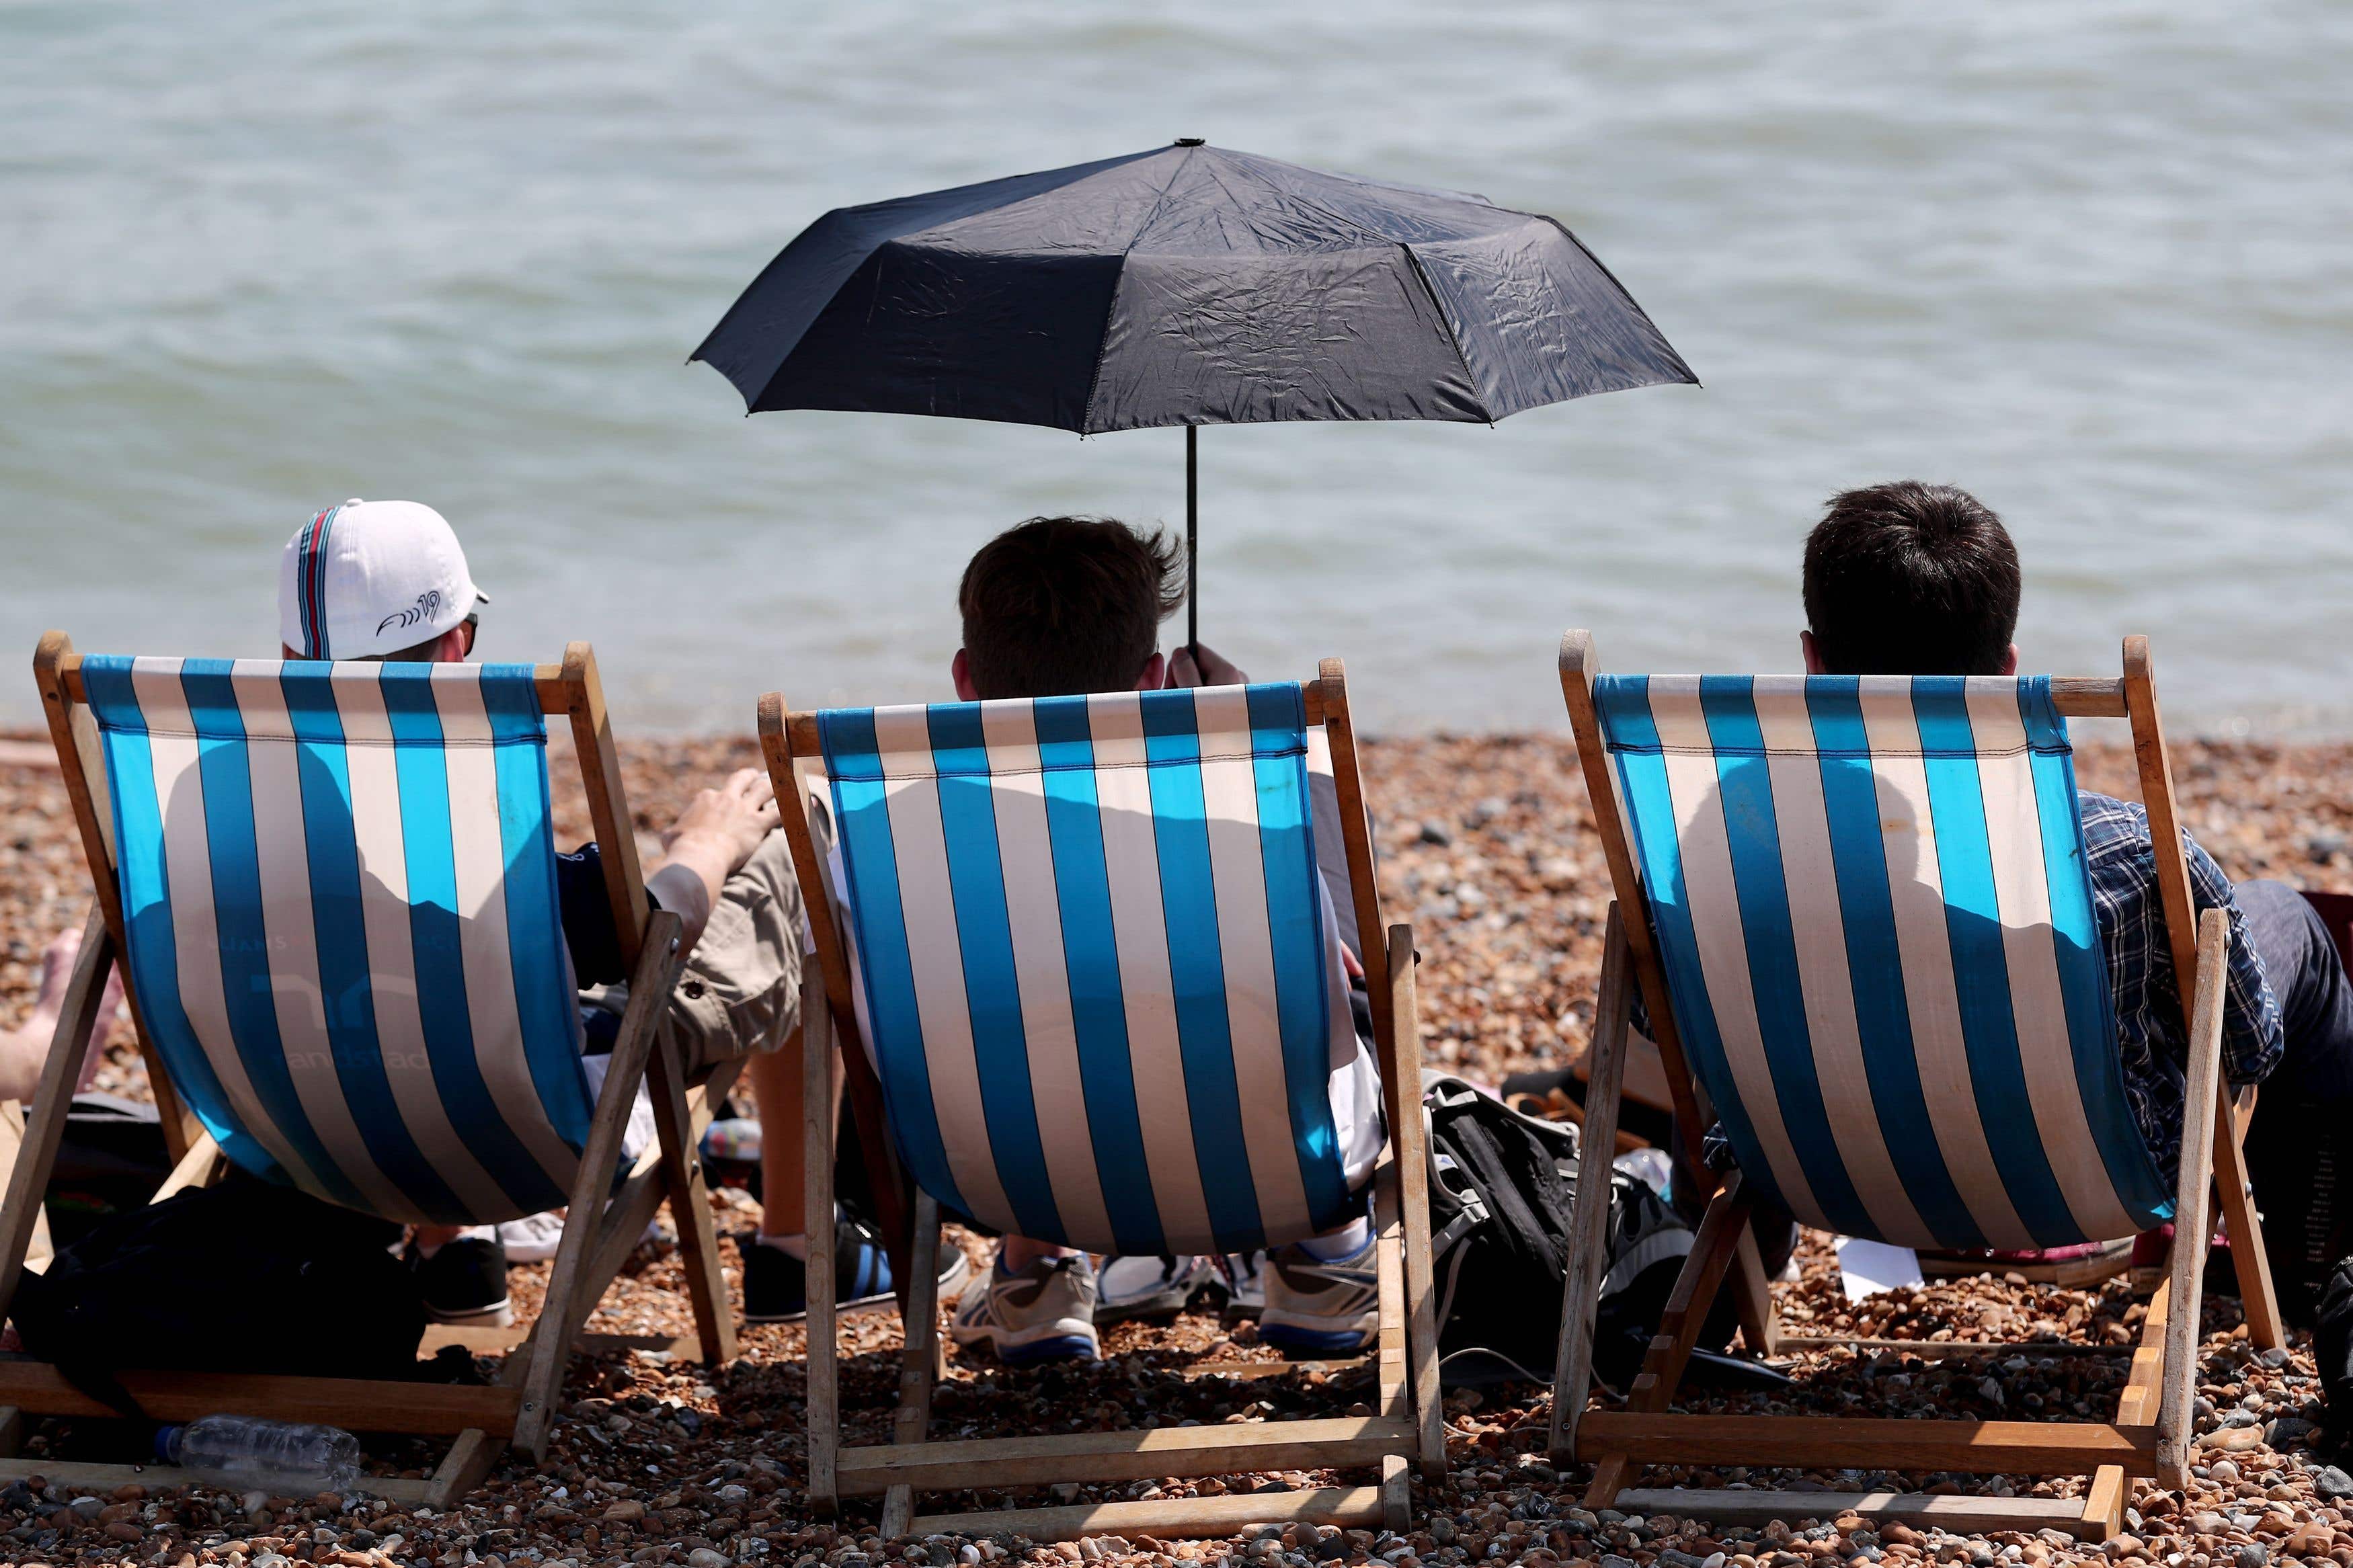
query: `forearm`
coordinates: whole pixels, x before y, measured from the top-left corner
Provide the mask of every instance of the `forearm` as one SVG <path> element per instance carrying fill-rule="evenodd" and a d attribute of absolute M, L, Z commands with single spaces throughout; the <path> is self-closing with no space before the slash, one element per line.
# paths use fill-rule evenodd
<path fill-rule="evenodd" d="M 671 843 L 661 866 L 648 877 L 648 889 L 665 910 L 677 914 L 681 921 L 681 945 L 691 950 L 705 928 L 733 866 L 732 852 L 727 845 L 700 837 L 681 837 Z"/>

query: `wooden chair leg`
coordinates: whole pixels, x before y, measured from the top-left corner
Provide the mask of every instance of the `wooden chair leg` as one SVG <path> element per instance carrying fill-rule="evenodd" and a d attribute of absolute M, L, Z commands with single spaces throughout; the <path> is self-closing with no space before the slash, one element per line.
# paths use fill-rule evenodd
<path fill-rule="evenodd" d="M 87 918 L 82 939 L 22 1138 L 8 1169 L 5 1200 L 0 1200 L 0 1319 L 5 1317 L 37 1237 L 46 1238 L 44 1199 L 69 1112 L 72 1094 L 100 1019 L 99 1015 L 108 976 L 117 958 L 112 938 L 99 908 L 94 903 Z"/>
<path fill-rule="evenodd" d="M 1417 1429 L 1418 1461 L 1426 1482 L 1443 1479 L 1447 1466 L 1436 1317 L 1436 1296 L 1428 1204 L 1429 1163 L 1426 1131 L 1419 1100 L 1422 1059 L 1419 1032 L 1413 938 L 1409 924 L 1393 924 L 1388 932 L 1388 970 L 1392 997 L 1393 1051 L 1401 1090 L 1396 1100 L 1403 1110 L 1394 1130 L 1401 1215 L 1406 1355 Z"/>
<path fill-rule="evenodd" d="M 1589 1064 L 1578 1183 L 1573 1200 L 1561 1314 L 1561 1332 L 1554 1376 L 1548 1449 L 1557 1464 L 1576 1458 L 1577 1426 L 1591 1391 L 1592 1339 L 1599 1290 L 1606 1267 L 1611 1177 L 1630 1021 L 1628 948 L 1620 909 L 1614 901 L 1609 908 Z"/>
<path fill-rule="evenodd" d="M 1727 1284 L 1734 1296 L 1745 1345 L 1754 1354 L 1769 1358 L 1781 1353 L 1781 1337 L 1777 1310 L 1752 1226 L 1742 1227 Z"/>
<path fill-rule="evenodd" d="M 630 998 L 613 1047 L 571 1198 L 569 1214 L 582 1217 L 604 1215 L 629 1113 L 658 1037 L 671 988 L 681 967 L 678 917 L 665 910 L 653 916 L 630 984 Z M 513 1444 L 538 1458 L 544 1454 L 570 1347 L 570 1334 L 556 1331 L 533 1334 Z M 594 1223 L 565 1225 L 542 1308 L 542 1319 L 561 1329 L 583 1313 L 575 1301 L 587 1278 L 587 1266 L 599 1226 Z"/>
<path fill-rule="evenodd" d="M 151 1205 L 162 1203 L 185 1190 L 208 1186 L 217 1180 L 226 1159 L 208 1132 L 199 1132 L 183 1158 L 178 1161 L 170 1175 L 150 1201 Z"/>
<path fill-rule="evenodd" d="M 2233 1105 L 2228 1083 L 2217 1084 L 2221 1100 L 2215 1151 L 2215 1183 L 2224 1233 L 2228 1237 L 2251 1342 L 2260 1349 L 2276 1348 L 2285 1344 L 2285 1329 L 2281 1316 L 2244 1160 L 2243 1131 L 2247 1114 L 2252 1113 L 2255 1089 L 2245 1089 L 2244 1115 Z"/>
<path fill-rule="evenodd" d="M 687 1287 L 703 1362 L 715 1366 L 733 1360 L 736 1352 L 734 1316 L 730 1306 L 704 1173 L 697 1146 L 684 1070 L 670 1030 L 660 1030 L 649 1063 L 647 1079 L 673 1219 L 677 1227 Z"/>
<path fill-rule="evenodd" d="M 807 1319 L 805 1425 L 808 1504 L 812 1511 L 829 1516 L 839 1510 L 837 1460 L 839 1446 L 838 1346 L 836 1342 L 833 1077 L 837 1047 L 829 1005 L 821 983 L 812 974 L 804 977 L 801 1004 L 803 1019 L 805 1223 L 808 1251 L 806 1269 Z"/>
<path fill-rule="evenodd" d="M 1742 1194 L 1740 1176 L 1736 1172 L 1716 1193 L 1704 1215 L 1691 1253 L 1679 1275 L 1629 1396 L 1629 1409 L 1640 1413 L 1660 1413 L 1669 1406 L 1749 1217 L 1751 1206 Z M 1601 1458 L 1585 1498 L 1587 1508 L 1609 1506 L 1628 1478 L 1630 1463 L 1622 1452 L 1613 1452 Z"/>
<path fill-rule="evenodd" d="M 903 1326 L 904 1342 L 899 1403 L 894 1424 L 894 1442 L 901 1445 L 921 1444 L 925 1440 L 940 1354 L 938 1277 L 941 1237 L 937 1203 L 930 1194 L 918 1191 L 914 1202 L 908 1315 Z M 886 1491 L 880 1531 L 886 1542 L 906 1534 L 913 1521 L 914 1496 L 912 1486 L 899 1484 Z"/>
<path fill-rule="evenodd" d="M 1390 1420 L 1410 1420 L 1415 1409 L 1415 1386 L 1409 1367 L 1398 1158 L 1393 1150 L 1382 1157 L 1374 1176 L 1374 1215 L 1377 1321 L 1375 1409 Z M 1384 1528 L 1402 1534 L 1410 1525 L 1410 1494 L 1405 1457 L 1392 1454 L 1383 1456 L 1381 1495 Z M 1417 1426 L 1417 1451 L 1422 1447 Z"/>
<path fill-rule="evenodd" d="M 2148 1304 L 2140 1343 L 2134 1355 L 2125 1390 L 2120 1397 L 2116 1420 L 2121 1425 L 2147 1425 L 2155 1421 L 2161 1395 L 2173 1283 L 2170 1279 L 2160 1283 Z M 2078 1535 L 2086 1540 L 2104 1542 L 2123 1531 L 2124 1511 L 2131 1494 L 2131 1480 L 2121 1466 L 2103 1466 L 2095 1471 L 2086 1492 Z"/>
<path fill-rule="evenodd" d="M 2160 1486 L 2176 1489 L 2186 1488 L 2200 1324 L 2202 1278 L 2211 1235 L 2210 1206 L 2217 1142 L 2229 1142 L 2234 1124 L 2220 1064 L 2229 931 L 2226 915 L 2214 909 L 2200 920 L 2178 1184 L 2161 1384 L 2156 1411 L 2157 1440 L 2156 1470 Z"/>

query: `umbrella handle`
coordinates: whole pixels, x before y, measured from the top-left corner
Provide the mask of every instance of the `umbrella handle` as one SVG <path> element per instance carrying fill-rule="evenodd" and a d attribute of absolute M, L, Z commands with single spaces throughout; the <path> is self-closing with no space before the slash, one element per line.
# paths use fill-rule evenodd
<path fill-rule="evenodd" d="M 1188 423 L 1186 428 L 1186 468 L 1187 604 L 1187 647 L 1193 658 L 1197 673 L 1200 668 L 1198 625 L 1198 426 Z"/>

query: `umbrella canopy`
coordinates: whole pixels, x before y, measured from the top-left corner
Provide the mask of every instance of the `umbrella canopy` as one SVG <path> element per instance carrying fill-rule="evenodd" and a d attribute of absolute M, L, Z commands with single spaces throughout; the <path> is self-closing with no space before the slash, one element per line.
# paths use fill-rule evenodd
<path fill-rule="evenodd" d="M 1489 422 L 1545 403 L 1696 377 L 1615 278 L 1556 220 L 1494 206 L 1482 198 L 1335 175 L 1189 141 L 1127 156 L 829 212 L 795 239 L 744 292 L 693 354 L 727 375 L 753 411 L 797 408 L 908 413 L 1039 425 L 1088 433 L 1140 427 L 1302 420 L 1428 419 Z"/>

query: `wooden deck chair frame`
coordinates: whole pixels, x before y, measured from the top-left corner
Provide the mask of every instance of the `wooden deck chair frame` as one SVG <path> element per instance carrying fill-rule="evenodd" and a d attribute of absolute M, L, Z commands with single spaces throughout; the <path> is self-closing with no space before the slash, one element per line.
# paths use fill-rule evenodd
<path fill-rule="evenodd" d="M 944 1366 L 938 1321 L 939 1209 L 930 1195 L 913 1191 L 902 1310 L 906 1331 L 893 1443 L 845 1448 L 841 1442 L 833 1279 L 834 1075 L 849 1063 L 849 1088 L 860 1129 L 882 1127 L 879 1084 L 858 1039 L 844 937 L 833 918 L 811 920 L 819 964 L 804 980 L 804 1091 L 808 1256 L 807 1438 L 810 1507 L 830 1512 L 841 1496 L 883 1494 L 882 1535 L 1016 1531 L 1043 1540 L 1126 1530 L 1176 1535 L 1222 1535 L 1248 1524 L 1294 1521 L 1407 1528 L 1409 1460 L 1434 1481 L 1445 1469 L 1427 1204 L 1427 1158 L 1419 1094 L 1420 1065 L 1410 927 L 1394 924 L 1364 952 L 1389 1136 L 1373 1177 L 1379 1298 L 1376 1414 L 1361 1416 L 927 1443 L 931 1397 Z M 1236 1471 L 1379 1466 L 1379 1486 L 915 1516 L 919 1491 L 1221 1475 Z M 1323 724 L 1329 740 L 1358 931 L 1382 931 L 1371 842 L 1341 661 L 1331 658 L 1302 689 L 1308 725 Z M 807 814 L 809 778 L 801 769 L 822 756 L 816 714 L 788 711 L 779 693 L 760 702 L 759 731 L 809 910 L 831 909 Z M 867 1147 L 897 1163 L 886 1137 L 866 1136 Z"/>
<path fill-rule="evenodd" d="M 2132 1478 L 2153 1477 L 2170 1489 L 2185 1484 L 2197 1367 L 2201 1279 L 2213 1221 L 2209 1189 L 2216 1190 L 2253 1343 L 2268 1349 L 2284 1340 L 2241 1145 L 2253 1091 L 2232 1097 L 2219 1063 L 2228 923 L 2220 910 L 2196 918 L 2147 638 L 2125 638 L 2122 678 L 2054 678 L 2051 690 L 2063 717 L 2129 720 L 2143 799 L 2156 843 L 2177 847 L 2157 858 L 2161 899 L 2190 1037 L 2187 1103 L 2204 1111 L 2186 1118 L 2169 1276 L 2152 1300 L 2113 1422 L 2033 1422 L 1681 1415 L 1667 1413 L 1717 1290 L 1730 1284 L 1747 1347 L 1761 1353 L 1841 1345 L 1929 1356 L 2014 1352 L 2006 1344 L 1781 1338 L 1747 1223 L 1750 1211 L 1736 1173 L 1716 1186 L 1623 1410 L 1588 1412 L 1594 1302 L 1605 1259 L 1606 1187 L 1581 1188 L 1575 1212 L 1549 1444 L 1556 1459 L 1596 1462 L 1586 1503 L 1740 1523 L 1854 1512 L 1869 1519 L 1931 1523 L 1963 1531 L 2053 1527 L 2100 1541 L 2120 1531 Z M 1638 984 L 1674 1089 L 1686 1170 L 1700 1170 L 1695 1138 L 1713 1118 L 1683 1050 L 1591 694 L 1596 668 L 1590 636 L 1571 630 L 1560 645 L 1559 672 L 1589 798 L 1615 889 L 1597 1009 L 1587 1136 L 1612 1136 L 1634 984 Z M 1755 1465 L 2092 1476 L 2082 1500 L 1975 1498 L 1921 1494 L 1621 1489 L 1639 1466 L 1651 1462 L 1704 1466 Z"/>
<path fill-rule="evenodd" d="M 394 1500 L 448 1509 L 480 1484 L 510 1443 L 540 1459 L 547 1447 L 568 1352 L 588 1316 L 666 1197 L 677 1221 L 701 1353 L 712 1362 L 733 1358 L 734 1331 L 696 1146 L 701 1125 L 740 1065 L 733 1060 L 690 1075 L 663 1021 L 665 1004 L 682 968 L 677 915 L 649 907 L 596 661 L 588 643 L 571 643 L 561 663 L 534 668 L 543 712 L 569 719 L 631 992 L 588 1133 L 569 1212 L 599 1221 L 565 1226 L 540 1314 L 529 1336 L 493 1331 L 428 1331 L 427 1341 L 512 1349 L 494 1386 L 470 1387 L 350 1379 L 125 1370 L 120 1380 L 153 1417 L 176 1422 L 224 1410 L 280 1419 L 352 1425 L 353 1411 L 366 1411 L 366 1430 L 455 1438 L 443 1462 L 427 1479 L 369 1478 L 365 1489 Z M 71 640 L 51 631 L 38 644 L 34 672 L 97 890 L 94 906 L 0 1211 L 0 1313 L 5 1313 L 25 1269 L 75 1085 L 100 1026 L 99 1000 L 126 950 L 105 766 Z M 92 1486 L 172 1484 L 169 1468 L 26 1461 L 16 1457 L 25 1413 L 107 1417 L 115 1412 L 79 1392 L 47 1363 L 0 1357 L 0 1479 L 33 1475 Z M 224 1164 L 217 1145 L 180 1104 L 124 974 L 125 989 L 177 1167 L 154 1200 L 211 1179 Z M 639 1082 L 650 1095 L 659 1137 L 616 1189 L 596 1175 L 615 1169 Z"/>

